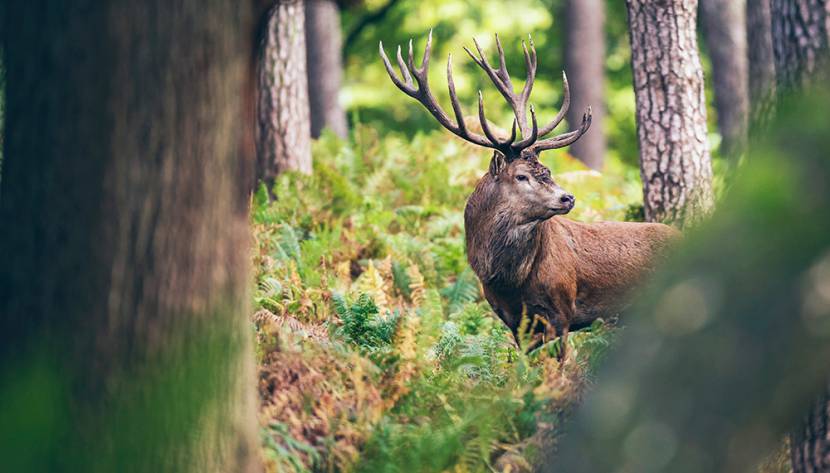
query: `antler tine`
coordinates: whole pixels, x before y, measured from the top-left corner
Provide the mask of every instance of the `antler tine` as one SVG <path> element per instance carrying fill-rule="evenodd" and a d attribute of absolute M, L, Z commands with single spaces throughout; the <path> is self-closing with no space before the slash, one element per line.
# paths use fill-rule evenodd
<path fill-rule="evenodd" d="M 544 136 L 554 130 L 564 118 L 569 108 L 571 99 L 570 98 L 570 90 L 566 74 L 563 70 L 562 74 L 563 76 L 563 101 L 560 110 L 551 122 L 546 125 L 540 130 L 539 135 Z"/>
<path fill-rule="evenodd" d="M 512 145 L 514 149 L 519 150 L 523 149 L 529 146 L 534 144 L 537 140 L 539 135 L 538 124 L 537 119 L 533 105 L 530 105 L 530 110 L 532 125 L 530 135 L 526 137 L 519 142 Z"/>
<path fill-rule="evenodd" d="M 565 147 L 571 144 L 580 138 L 590 127 L 592 119 L 592 111 L 590 105 L 584 114 L 579 129 L 559 135 L 555 137 L 540 141 L 533 145 L 534 150 L 538 152 L 545 150 L 556 149 Z"/>
<path fill-rule="evenodd" d="M 513 110 L 523 137 L 527 137 L 533 132 L 528 125 L 526 108 L 535 75 L 535 50 L 532 56 L 526 52 L 526 62 L 528 66 L 528 79 L 521 94 L 516 94 L 506 67 L 503 48 L 497 35 L 495 35 L 496 46 L 499 58 L 499 70 L 494 69 L 489 63 L 483 50 L 477 40 L 473 38 L 474 44 L 478 52 L 478 56 L 474 55 L 467 47 L 463 48 L 477 65 L 483 69 Z"/>
<path fill-rule="evenodd" d="M 478 103 L 479 117 L 480 123 L 485 135 L 496 148 L 500 148 L 501 143 L 495 135 L 490 128 L 487 120 L 485 116 L 484 107 L 483 95 L 480 89 L 478 93 L 479 99 Z"/>
<path fill-rule="evenodd" d="M 451 70 L 451 61 L 448 61 L 448 83 L 451 99 L 456 117 L 458 123 L 453 123 L 452 119 L 446 114 L 430 91 L 428 80 L 428 69 L 431 50 L 431 42 L 432 32 L 430 32 L 420 68 L 415 66 L 412 41 L 409 42 L 409 49 L 408 66 L 404 61 L 399 46 L 397 54 L 398 62 L 405 82 L 398 77 L 384 50 L 382 41 L 379 45 L 379 51 L 385 67 L 390 78 L 397 87 L 411 97 L 419 101 L 442 126 L 458 136 L 477 145 L 492 148 L 500 149 L 497 141 L 493 142 L 477 134 L 469 132 L 464 124 L 462 111 L 456 95 Z M 413 75 L 418 86 L 416 89 L 412 80 Z"/>
<path fill-rule="evenodd" d="M 409 66 L 406 65 L 403 58 L 400 45 L 398 45 L 396 54 L 397 56 L 397 61 L 402 74 L 405 79 L 406 84 L 412 87 L 413 85 L 412 78 L 410 74 L 410 68 L 412 68 L 411 61 Z"/>
<path fill-rule="evenodd" d="M 514 102 L 514 100 L 512 88 L 508 90 L 507 86 L 497 72 L 489 63 L 486 56 L 477 40 L 473 38 L 474 44 L 479 54 L 479 57 L 475 56 L 468 47 L 463 48 L 479 67 L 483 69 L 502 95 L 512 106 Z"/>
<path fill-rule="evenodd" d="M 414 63 L 413 41 L 411 37 L 408 42 L 408 59 L 407 63 L 410 69 L 415 73 L 417 72 L 417 68 Z"/>
<path fill-rule="evenodd" d="M 379 52 L 380 54 L 389 77 L 398 88 L 411 97 L 416 98 L 417 92 L 411 84 L 406 84 L 397 76 L 391 63 L 385 52 L 382 41 L 379 44 Z"/>
<path fill-rule="evenodd" d="M 447 64 L 447 76 L 448 88 L 452 107 L 455 115 L 459 130 L 464 133 L 466 133 L 466 125 L 464 121 L 463 113 L 456 91 L 452 71 L 452 54 L 449 52 Z"/>
<path fill-rule="evenodd" d="M 527 44 L 522 40 L 522 46 L 526 64 L 527 78 L 521 94 L 522 99 L 526 102 L 529 98 L 533 87 L 537 68 L 537 58 L 534 44 L 531 36 L 528 34 L 528 41 L 530 45 L 530 54 L 528 51 Z"/>
<path fill-rule="evenodd" d="M 495 38 L 496 45 L 499 58 L 499 68 L 496 72 L 503 82 L 505 86 L 508 90 L 512 92 L 513 88 L 509 73 L 507 70 L 504 52 L 499 38 L 498 34 L 494 34 Z"/>
<path fill-rule="evenodd" d="M 517 120 L 514 116 L 512 127 L 511 137 L 507 143 L 508 144 L 512 145 L 514 143 L 517 136 Z"/>
<path fill-rule="evenodd" d="M 431 55 L 432 37 L 433 32 L 430 28 L 422 60 L 421 68 L 425 73 L 428 69 Z"/>

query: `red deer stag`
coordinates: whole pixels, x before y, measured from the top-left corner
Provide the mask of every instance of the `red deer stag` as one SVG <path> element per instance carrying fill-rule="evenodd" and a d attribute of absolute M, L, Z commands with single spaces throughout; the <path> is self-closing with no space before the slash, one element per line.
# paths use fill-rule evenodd
<path fill-rule="evenodd" d="M 589 326 L 596 318 L 615 316 L 625 305 L 625 293 L 642 279 L 666 245 L 679 235 L 678 231 L 664 224 L 616 222 L 583 223 L 559 217 L 574 208 L 575 198 L 556 184 L 549 170 L 537 160 L 541 151 L 566 147 L 588 131 L 591 121 L 590 107 L 586 112 L 578 129 L 545 139 L 541 139 L 554 130 L 564 117 L 570 101 L 567 79 L 564 75 L 564 97 L 561 110 L 551 122 L 540 128 L 532 104 L 529 125 L 526 111 L 536 72 L 537 59 L 533 41 L 522 42 L 528 77 L 521 92 L 516 93 L 505 65 L 504 51 L 496 35 L 499 68 L 492 67 L 476 40 L 477 55 L 464 48 L 476 64 L 484 70 L 514 112 L 511 137 L 504 139 L 496 136 L 485 117 L 483 97 L 479 90 L 478 110 L 483 136 L 470 131 L 465 124 L 453 81 L 451 54 L 447 66 L 448 89 L 455 120 L 449 118 L 431 92 L 427 80 L 432 37 L 430 33 L 420 68 L 415 66 L 410 40 L 408 63 L 404 62 L 399 46 L 396 56 L 403 78 L 397 76 L 380 43 L 380 53 L 390 78 L 399 89 L 425 106 L 441 125 L 464 140 L 494 150 L 488 172 L 480 179 L 465 208 L 466 245 L 469 263 L 481 281 L 486 299 L 518 340 L 518 331 L 523 314 L 538 315 L 543 322 L 536 330 L 543 336 L 553 328 L 561 338 L 560 359 L 566 358 L 568 331 Z"/>

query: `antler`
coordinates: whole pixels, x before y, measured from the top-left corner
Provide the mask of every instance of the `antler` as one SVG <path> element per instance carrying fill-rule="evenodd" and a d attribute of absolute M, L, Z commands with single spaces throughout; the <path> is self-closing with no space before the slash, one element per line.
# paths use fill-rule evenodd
<path fill-rule="evenodd" d="M 486 125 L 486 121 L 483 117 L 483 104 L 480 100 L 480 115 L 483 129 L 487 137 L 483 137 L 468 130 L 464 121 L 462 109 L 457 97 L 452 72 L 452 55 L 449 56 L 447 66 L 447 78 L 450 97 L 456 120 L 455 124 L 441 107 L 431 92 L 428 81 L 428 71 L 432 39 L 432 31 L 430 31 L 420 68 L 415 67 L 412 40 L 409 41 L 409 48 L 408 63 L 404 62 L 399 45 L 397 49 L 397 61 L 402 75 L 402 79 L 397 76 L 392 65 L 385 52 L 381 41 L 379 45 L 379 50 L 386 69 L 392 81 L 398 88 L 411 97 L 419 101 L 436 119 L 442 126 L 463 139 L 478 145 L 499 150 L 505 152 L 516 138 L 515 125 L 513 135 L 508 141 L 499 141 Z M 413 76 L 417 85 L 417 89 L 413 81 Z"/>
<path fill-rule="evenodd" d="M 506 66 L 503 48 L 497 34 L 495 38 L 499 59 L 499 69 L 493 69 L 478 42 L 474 39 L 478 57 L 465 47 L 465 51 L 486 73 L 513 110 L 514 118 L 511 136 L 508 140 L 499 140 L 492 131 L 485 117 L 483 95 L 479 90 L 479 118 L 485 138 L 466 129 L 460 104 L 458 100 L 452 75 L 452 54 L 448 57 L 447 76 L 450 99 L 456 119 L 455 124 L 442 109 L 430 91 L 427 76 L 431 47 L 432 35 L 430 31 L 420 69 L 414 65 L 412 39 L 409 43 L 409 62 L 405 64 L 398 46 L 397 58 L 403 79 L 398 78 L 380 42 L 379 50 L 386 69 L 394 84 L 405 93 L 422 103 L 441 125 L 460 137 L 478 145 L 499 150 L 509 161 L 518 158 L 524 149 L 530 148 L 536 153 L 544 150 L 564 147 L 574 142 L 586 132 L 591 122 L 591 108 L 587 108 L 579 129 L 546 139 L 539 140 L 554 130 L 563 119 L 570 104 L 570 92 L 567 78 L 563 71 L 563 106 L 554 119 L 539 129 L 534 108 L 530 105 L 531 125 L 527 124 L 527 108 L 537 69 L 537 57 L 533 40 L 529 37 L 530 50 L 522 40 L 527 72 L 525 84 L 520 94 L 515 92 Z M 517 127 L 521 130 L 522 139 L 516 143 Z M 416 89 L 413 83 L 412 75 L 418 85 Z"/>

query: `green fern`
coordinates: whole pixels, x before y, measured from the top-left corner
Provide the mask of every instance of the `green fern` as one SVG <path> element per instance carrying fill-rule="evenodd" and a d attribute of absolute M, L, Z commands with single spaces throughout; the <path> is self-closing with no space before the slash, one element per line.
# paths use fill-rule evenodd
<path fill-rule="evenodd" d="M 336 333 L 350 343 L 371 352 L 391 346 L 400 319 L 399 314 L 395 313 L 386 318 L 380 317 L 378 308 L 370 296 L 366 294 L 361 294 L 356 302 L 351 304 L 343 297 L 335 294 L 332 299 L 334 308 L 342 323 Z"/>
<path fill-rule="evenodd" d="M 445 288 L 441 291 L 441 295 L 447 300 L 447 311 L 451 314 L 458 311 L 466 303 L 476 301 L 480 295 L 478 280 L 471 270 L 466 269 L 456 277 L 455 282 Z"/>
<path fill-rule="evenodd" d="M 411 279 L 407 273 L 408 266 L 397 261 L 393 261 L 392 266 L 392 273 L 394 286 L 396 291 L 408 299 L 411 297 L 412 290 L 410 289 Z"/>

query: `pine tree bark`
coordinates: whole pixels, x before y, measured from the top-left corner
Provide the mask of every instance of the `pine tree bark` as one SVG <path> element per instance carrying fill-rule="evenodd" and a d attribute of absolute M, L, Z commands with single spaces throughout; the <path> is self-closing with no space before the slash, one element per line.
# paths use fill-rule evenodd
<path fill-rule="evenodd" d="M 251 3 L 150 0 L 139 2 L 80 0 L 72 2 L 15 0 L 5 3 L 4 41 L 7 70 L 6 149 L 0 195 L 0 360 L 0 438 L 5 439 L 3 464 L 11 471 L 144 471 L 243 472 L 259 470 L 254 368 L 246 311 L 248 276 L 247 178 L 254 163 L 254 150 L 242 136 L 254 123 L 253 100 L 243 100 L 253 72 L 254 21 Z"/>
<path fill-rule="evenodd" d="M 713 206 L 711 162 L 707 139 L 706 113 L 703 75 L 697 48 L 696 25 L 697 1 L 670 0 L 662 2 L 644 0 L 627 0 L 632 56 L 633 80 L 636 99 L 637 125 L 646 219 L 650 221 L 674 221 L 682 224 L 691 223 L 707 214 Z"/>
<path fill-rule="evenodd" d="M 830 384 L 826 393 L 818 400 L 800 428 L 791 437 L 791 457 L 793 473 L 813 473 L 830 471 Z"/>
<path fill-rule="evenodd" d="M 261 48 L 262 56 L 260 60 L 258 118 L 257 159 L 257 179 L 271 185 L 278 174 L 287 171 L 297 171 L 308 174 L 312 172 L 308 90 L 306 70 L 305 23 L 304 2 L 300 0 L 277 0 L 268 14 L 267 24 Z"/>
<path fill-rule="evenodd" d="M 588 106 L 592 107 L 592 125 L 590 131 L 570 146 L 570 153 L 593 169 L 602 169 L 606 152 L 606 139 L 604 127 L 605 107 L 605 66 L 604 3 L 600 0 L 568 0 L 565 5 L 565 38 L 564 56 L 565 70 L 572 85 L 571 90 L 572 102 L 567 115 L 568 123 L 579 124 L 583 113 Z"/>
<path fill-rule="evenodd" d="M 746 148 L 749 101 L 748 86 L 748 65 L 746 35 L 746 0 L 700 0 L 700 21 L 712 65 L 712 79 L 718 128 L 722 137 L 721 150 L 724 156 L 734 161 Z"/>
<path fill-rule="evenodd" d="M 307 0 L 305 10 L 306 20 L 305 24 L 311 132 L 313 138 L 319 137 L 323 129 L 329 128 L 338 136 L 345 138 L 349 133 L 345 111 L 339 102 L 339 94 L 342 83 L 343 72 L 342 53 L 342 38 L 339 9 L 335 0 Z"/>
<path fill-rule="evenodd" d="M 820 71 L 826 66 L 826 51 L 828 47 L 828 12 L 830 5 L 826 0 L 771 0 L 772 36 L 777 82 L 779 93 L 784 93 L 813 84 L 818 80 Z"/>
<path fill-rule="evenodd" d="M 749 125 L 752 133 L 765 128 L 765 124 L 769 122 L 774 109 L 775 85 L 776 80 L 775 61 L 772 42 L 770 0 L 747 0 L 746 10 L 747 28 L 748 59 L 750 108 Z"/>

